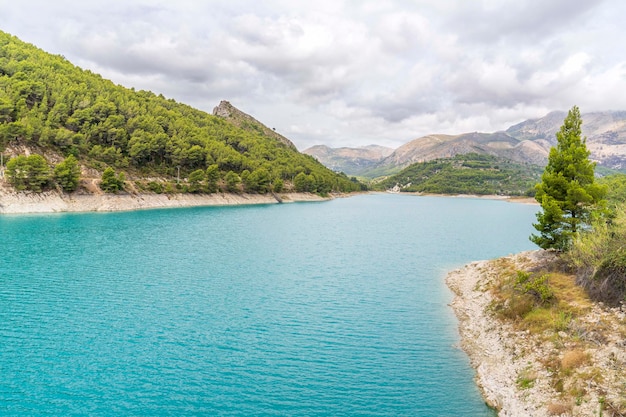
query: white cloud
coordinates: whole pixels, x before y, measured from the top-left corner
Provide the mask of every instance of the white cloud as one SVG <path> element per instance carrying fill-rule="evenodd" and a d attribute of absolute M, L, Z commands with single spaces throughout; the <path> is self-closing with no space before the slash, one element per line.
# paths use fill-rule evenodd
<path fill-rule="evenodd" d="M 378 143 L 397 146 L 423 134 L 498 130 L 523 120 L 577 104 L 584 111 L 626 108 L 626 58 L 622 53 L 626 31 L 621 18 L 626 12 L 626 3 L 619 0 L 588 1 L 584 0 L 480 0 L 469 2 L 461 0 L 412 0 L 318 0 L 314 2 L 295 2 L 287 0 L 250 1 L 153 1 L 143 0 L 89 1 L 0 0 L 0 28 L 128 87 L 151 90 L 209 111 L 223 98 L 290 137 L 301 149 L 320 142 L 337 146 Z"/>

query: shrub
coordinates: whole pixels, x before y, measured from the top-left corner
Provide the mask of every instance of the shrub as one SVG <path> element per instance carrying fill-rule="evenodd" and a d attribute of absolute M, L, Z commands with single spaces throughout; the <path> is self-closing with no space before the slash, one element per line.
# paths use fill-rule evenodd
<path fill-rule="evenodd" d="M 157 194 L 162 194 L 164 191 L 163 185 L 161 183 L 153 181 L 151 181 L 147 183 L 147 188 L 148 190 Z"/>
<path fill-rule="evenodd" d="M 116 175 L 114 170 L 110 167 L 105 169 L 102 175 L 100 186 L 102 190 L 108 193 L 115 193 L 124 189 L 125 177 L 124 173 L 120 173 L 119 175 Z"/>
<path fill-rule="evenodd" d="M 518 377 L 516 381 L 517 384 L 520 389 L 528 389 L 533 387 L 536 380 L 537 376 L 535 372 L 529 369 L 525 369 L 519 373 Z"/>
<path fill-rule="evenodd" d="M 559 416 L 565 414 L 569 415 L 570 414 L 572 410 L 572 406 L 568 404 L 556 403 L 550 403 L 547 407 L 548 413 L 549 415 L 554 416 Z"/>
<path fill-rule="evenodd" d="M 23 155 L 18 156 L 9 160 L 6 165 L 6 175 L 9 182 L 16 190 L 21 191 L 26 190 L 40 192 L 50 184 L 50 169 L 44 157 L 38 154 L 34 154 L 27 157 Z"/>
<path fill-rule="evenodd" d="M 615 209 L 612 219 L 596 219 L 592 225 L 592 228 L 579 235 L 573 242 L 570 252 L 566 254 L 565 259 L 572 268 L 576 270 L 578 283 L 587 290 L 590 296 L 597 301 L 601 301 L 616 307 L 622 301 L 626 301 L 626 209 L 623 205 Z"/>
<path fill-rule="evenodd" d="M 538 277 L 533 277 L 530 273 L 522 271 L 517 272 L 516 288 L 526 294 L 532 295 L 539 304 L 546 304 L 554 299 L 554 293 L 548 283 L 548 275 L 542 275 Z"/>
<path fill-rule="evenodd" d="M 588 355 L 582 350 L 577 349 L 575 350 L 571 350 L 564 353 L 560 361 L 561 369 L 566 370 L 571 370 L 576 368 L 588 361 Z"/>
<path fill-rule="evenodd" d="M 55 180 L 64 191 L 69 192 L 75 191 L 78 187 L 80 175 L 80 167 L 76 158 L 72 155 L 71 155 L 54 167 L 54 176 Z"/>

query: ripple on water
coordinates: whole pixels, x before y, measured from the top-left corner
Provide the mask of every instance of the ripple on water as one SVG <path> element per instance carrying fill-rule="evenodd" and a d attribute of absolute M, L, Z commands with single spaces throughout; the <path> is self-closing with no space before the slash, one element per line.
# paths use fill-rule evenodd
<path fill-rule="evenodd" d="M 535 208 L 484 200 L 374 196 L 362 196 L 319 204 L 147 211 L 126 213 L 0 217 L 0 352 L 0 412 L 8 414 L 285 415 L 354 415 L 391 416 L 492 415 L 480 399 L 465 355 L 457 349 L 456 323 L 447 305 L 451 298 L 440 271 L 462 263 L 528 249 L 527 239 Z"/>

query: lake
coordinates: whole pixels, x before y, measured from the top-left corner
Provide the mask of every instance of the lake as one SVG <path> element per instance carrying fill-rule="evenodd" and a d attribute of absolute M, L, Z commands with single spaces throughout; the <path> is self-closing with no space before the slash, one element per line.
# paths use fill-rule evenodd
<path fill-rule="evenodd" d="M 318 203 L 177 209 L 108 213 L 0 216 L 0 414 L 52 415 L 399 416 L 493 416 L 480 397 L 468 359 L 460 349 L 456 319 L 449 305 L 453 296 L 444 283 L 446 272 L 471 261 L 496 257 L 534 248 L 528 239 L 538 207 L 492 200 L 378 194 L 364 195 Z"/>

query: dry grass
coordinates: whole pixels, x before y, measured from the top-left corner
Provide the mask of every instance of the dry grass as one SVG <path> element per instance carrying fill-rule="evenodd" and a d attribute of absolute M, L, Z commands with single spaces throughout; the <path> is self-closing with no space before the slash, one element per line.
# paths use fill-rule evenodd
<path fill-rule="evenodd" d="M 578 315 L 590 310 L 592 306 L 592 302 L 582 287 L 576 284 L 576 280 L 575 275 L 559 273 L 552 273 L 550 276 L 550 285 L 554 291 L 557 299 L 559 300 L 559 309 L 568 310 Z"/>
<path fill-rule="evenodd" d="M 494 301 L 490 307 L 501 319 L 509 321 L 519 330 L 528 330 L 533 334 L 548 337 L 550 332 L 568 331 L 573 320 L 591 309 L 592 303 L 583 289 L 576 284 L 575 276 L 557 271 L 547 272 L 543 270 L 534 272 L 534 276 L 547 275 L 546 284 L 554 295 L 554 302 L 539 304 L 528 294 L 521 293 L 516 286 L 518 271 L 515 264 L 507 259 L 500 259 L 493 264 L 498 269 L 498 277 L 493 284 L 491 291 Z"/>
<path fill-rule="evenodd" d="M 528 333 L 521 342 L 521 352 L 536 346 L 546 346 L 545 355 L 540 364 L 549 373 L 549 383 L 556 395 L 551 403 L 545 405 L 550 416 L 573 415 L 595 398 L 605 398 L 603 416 L 626 416 L 626 382 L 620 384 L 616 393 L 614 384 L 608 394 L 599 393 L 598 388 L 620 381 L 602 365 L 594 362 L 596 350 L 615 338 L 615 332 L 626 339 L 626 318 L 615 322 L 599 313 L 597 306 L 577 283 L 574 275 L 569 274 L 556 262 L 528 265 L 506 258 L 494 262 L 484 272 L 488 279 L 481 283 L 482 290 L 490 292 L 492 299 L 489 310 L 500 320 L 522 334 Z M 544 303 L 534 294 L 525 292 L 526 288 L 520 284 L 520 269 L 531 276 L 524 282 L 531 282 L 532 278 L 546 276 L 545 284 L 555 296 Z M 529 390 L 535 389 L 537 375 L 530 367 L 518 373 L 516 381 L 518 389 Z M 614 364 L 618 369 L 624 366 L 621 361 Z"/>
<path fill-rule="evenodd" d="M 580 349 L 576 349 L 564 352 L 561 359 L 560 364 L 561 369 L 566 370 L 572 370 L 577 368 L 589 361 L 589 355 Z"/>
<path fill-rule="evenodd" d="M 554 416 L 571 415 L 572 411 L 572 405 L 570 404 L 556 403 L 552 403 L 547 405 L 548 414 L 552 416 Z"/>

